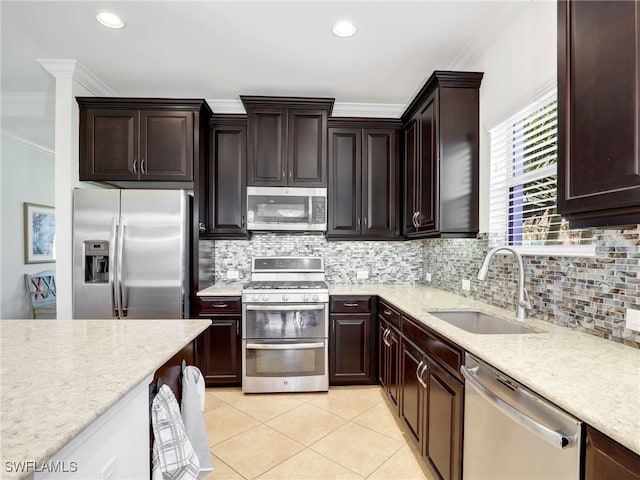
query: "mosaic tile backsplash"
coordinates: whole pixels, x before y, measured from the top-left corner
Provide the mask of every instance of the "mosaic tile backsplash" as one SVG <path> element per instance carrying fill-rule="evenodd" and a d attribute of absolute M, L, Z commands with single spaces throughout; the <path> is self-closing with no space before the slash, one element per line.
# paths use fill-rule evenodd
<path fill-rule="evenodd" d="M 477 239 L 429 239 L 403 242 L 327 241 L 321 234 L 254 234 L 251 240 L 200 241 L 200 287 L 250 280 L 250 260 L 252 256 L 295 255 L 324 256 L 327 281 L 334 284 L 365 283 L 415 284 L 425 282 L 425 273 L 431 273 L 431 286 L 514 311 L 517 289 L 517 271 L 512 255 L 494 256 L 486 282 L 477 281 L 476 275 L 489 247 L 487 236 L 481 233 Z M 628 230 L 596 230 L 596 254 L 594 258 L 544 256 L 525 256 L 525 283 L 534 307 L 528 314 L 532 317 L 589 333 L 640 349 L 640 332 L 625 329 L 625 308 L 640 309 L 640 225 Z M 240 279 L 235 281 L 227 279 L 227 270 L 238 270 Z M 461 290 L 461 279 L 471 279 L 471 291 Z M 369 279 L 356 279 L 357 270 L 368 270 Z"/>

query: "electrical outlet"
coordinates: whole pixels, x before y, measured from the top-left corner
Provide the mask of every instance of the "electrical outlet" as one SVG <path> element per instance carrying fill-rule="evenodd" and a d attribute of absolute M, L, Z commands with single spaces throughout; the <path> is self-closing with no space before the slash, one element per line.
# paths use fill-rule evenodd
<path fill-rule="evenodd" d="M 470 291 L 471 287 L 471 284 L 469 279 L 463 279 L 462 282 L 462 290 Z"/>
<path fill-rule="evenodd" d="M 429 272 L 428 271 L 425 275 L 425 278 L 427 282 L 431 282 L 432 280 L 432 274 Z"/>
<path fill-rule="evenodd" d="M 625 324 L 625 328 L 629 330 L 640 331 L 640 310 L 632 309 L 628 308 L 626 309 Z"/>
<path fill-rule="evenodd" d="M 357 270 L 356 273 L 356 278 L 359 279 L 367 279 L 369 278 L 369 274 L 368 270 Z"/>
<path fill-rule="evenodd" d="M 239 279 L 239 272 L 236 270 L 229 270 L 226 272 L 227 278 L 228 279 Z"/>

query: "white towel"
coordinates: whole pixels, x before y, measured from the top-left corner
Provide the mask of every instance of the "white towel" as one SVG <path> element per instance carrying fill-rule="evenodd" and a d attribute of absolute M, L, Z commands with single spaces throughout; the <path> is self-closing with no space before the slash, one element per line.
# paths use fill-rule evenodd
<path fill-rule="evenodd" d="M 152 403 L 151 414 L 152 428 L 154 439 L 152 458 L 152 478 L 170 480 L 193 480 L 197 478 L 200 470 L 198 458 L 186 433 L 176 398 L 170 388 L 166 385 L 162 385 L 156 395 Z"/>
<path fill-rule="evenodd" d="M 199 478 L 205 477 L 213 470 L 213 466 L 209 449 L 209 443 L 202 413 L 204 408 L 205 394 L 205 390 L 204 379 L 199 369 L 194 366 L 187 366 L 184 370 L 182 376 L 182 390 L 181 413 L 187 434 L 199 459 L 200 471 Z"/>

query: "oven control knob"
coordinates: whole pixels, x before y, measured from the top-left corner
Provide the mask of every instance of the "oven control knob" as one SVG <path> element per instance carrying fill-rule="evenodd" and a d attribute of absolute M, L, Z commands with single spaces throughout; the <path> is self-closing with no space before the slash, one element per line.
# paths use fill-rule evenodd
<path fill-rule="evenodd" d="M 302 300 L 305 302 L 309 301 L 309 299 L 308 295 L 303 295 Z"/>
<path fill-rule="evenodd" d="M 285 294 L 285 295 L 282 296 L 282 300 L 284 301 L 288 301 L 289 300 L 289 296 Z"/>
<path fill-rule="evenodd" d="M 267 295 L 263 295 L 262 300 L 266 302 L 267 301 L 269 300 L 269 296 Z"/>
<path fill-rule="evenodd" d="M 319 300 L 319 296 L 316 294 L 314 295 L 313 296 L 313 301 L 317 301 Z"/>
<path fill-rule="evenodd" d="M 260 298 L 259 295 L 253 295 L 252 300 L 253 301 L 259 301 Z"/>

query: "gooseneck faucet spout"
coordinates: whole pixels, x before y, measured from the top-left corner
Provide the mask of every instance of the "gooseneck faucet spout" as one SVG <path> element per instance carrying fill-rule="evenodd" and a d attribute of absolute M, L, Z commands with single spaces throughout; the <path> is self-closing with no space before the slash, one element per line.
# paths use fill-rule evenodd
<path fill-rule="evenodd" d="M 511 247 L 500 246 L 492 249 L 488 252 L 479 271 L 478 270 L 477 278 L 482 281 L 486 280 L 490 264 L 493 257 L 497 252 L 506 251 L 510 253 L 515 257 L 518 267 L 519 272 L 518 281 L 518 294 L 516 318 L 519 320 L 524 320 L 527 316 L 527 310 L 531 309 L 532 305 L 524 283 L 524 262 L 521 254 Z"/>

